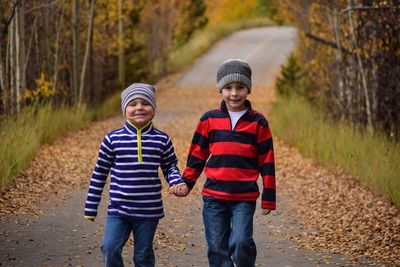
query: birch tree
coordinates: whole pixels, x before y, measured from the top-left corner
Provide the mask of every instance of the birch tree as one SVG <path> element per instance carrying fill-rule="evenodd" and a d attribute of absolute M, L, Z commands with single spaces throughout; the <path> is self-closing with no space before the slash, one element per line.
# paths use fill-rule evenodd
<path fill-rule="evenodd" d="M 73 45 L 72 52 L 72 92 L 73 90 L 77 102 L 79 93 L 78 92 L 79 88 L 78 69 L 78 65 L 80 61 L 80 48 L 79 41 L 80 27 L 80 17 L 79 0 L 72 0 L 72 20 L 73 24 L 72 31 L 72 41 Z"/>
<path fill-rule="evenodd" d="M 87 35 L 86 46 L 83 64 L 80 78 L 79 97 L 78 104 L 81 108 L 83 104 L 84 87 L 85 83 L 85 79 L 86 69 L 89 57 L 90 49 L 90 43 L 92 39 L 93 21 L 94 8 L 94 4 L 96 0 L 91 0 L 90 3 L 89 13 L 88 20 L 88 24 Z"/>
<path fill-rule="evenodd" d="M 122 0 L 118 0 L 118 82 L 123 88 L 125 85 L 125 67 L 124 38 L 123 16 L 122 7 Z"/>

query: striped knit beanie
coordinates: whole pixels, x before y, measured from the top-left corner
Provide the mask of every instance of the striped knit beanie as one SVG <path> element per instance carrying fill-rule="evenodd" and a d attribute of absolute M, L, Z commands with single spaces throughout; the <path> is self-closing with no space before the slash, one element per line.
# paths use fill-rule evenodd
<path fill-rule="evenodd" d="M 251 78 L 252 71 L 248 63 L 243 60 L 239 59 L 228 59 L 222 63 L 219 68 L 217 74 L 217 88 L 220 93 L 224 87 L 228 84 L 234 82 L 239 82 L 244 84 L 248 89 L 250 94 L 252 85 Z"/>
<path fill-rule="evenodd" d="M 155 88 L 152 86 L 147 84 L 139 83 L 135 83 L 133 84 L 132 84 L 124 90 L 121 94 L 121 106 L 123 115 L 125 115 L 125 112 L 126 108 L 131 101 L 137 98 L 143 99 L 144 100 L 148 102 L 153 108 L 154 111 L 156 108 Z"/>

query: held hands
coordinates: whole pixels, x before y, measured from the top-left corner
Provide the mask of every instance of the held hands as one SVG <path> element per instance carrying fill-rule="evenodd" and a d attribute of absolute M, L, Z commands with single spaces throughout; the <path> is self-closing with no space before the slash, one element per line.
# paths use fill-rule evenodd
<path fill-rule="evenodd" d="M 172 186 L 169 190 L 169 192 L 172 196 L 173 195 L 180 197 L 184 197 L 188 195 L 189 191 L 189 189 L 186 184 L 183 183 Z"/>
<path fill-rule="evenodd" d="M 271 210 L 272 209 L 262 209 L 262 213 L 260 214 L 265 215 L 266 215 L 270 214 Z"/>

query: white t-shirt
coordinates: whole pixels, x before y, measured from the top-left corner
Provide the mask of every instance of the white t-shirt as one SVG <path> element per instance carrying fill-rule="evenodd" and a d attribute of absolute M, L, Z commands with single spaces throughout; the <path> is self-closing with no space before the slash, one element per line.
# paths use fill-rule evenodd
<path fill-rule="evenodd" d="M 232 128 L 232 130 L 234 129 L 236 124 L 242 115 L 246 113 L 247 111 L 247 109 L 244 110 L 235 112 L 233 111 L 228 111 L 230 116 Z"/>

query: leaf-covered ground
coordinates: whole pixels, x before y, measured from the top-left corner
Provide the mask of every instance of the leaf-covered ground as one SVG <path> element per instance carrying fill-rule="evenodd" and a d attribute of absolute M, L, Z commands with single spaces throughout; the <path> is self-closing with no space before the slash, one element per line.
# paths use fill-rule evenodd
<path fill-rule="evenodd" d="M 322 166 L 312 160 L 302 157 L 297 150 L 288 146 L 275 135 L 274 141 L 277 170 L 277 187 L 278 199 L 284 199 L 278 206 L 278 210 L 275 215 L 286 220 L 286 216 L 297 223 L 295 227 L 265 225 L 267 229 L 295 243 L 298 249 L 305 248 L 344 255 L 351 260 L 337 265 L 357 264 L 359 260 L 374 265 L 400 266 L 400 211 L 383 198 L 364 187 L 354 178 L 337 168 Z M 0 205 L 1 222 L 7 222 L 25 214 L 39 216 L 49 211 L 43 209 L 43 203 L 59 203 L 69 199 L 72 191 L 87 186 L 91 172 L 97 156 L 98 147 L 105 133 L 122 125 L 122 117 L 117 117 L 95 123 L 80 131 L 71 133 L 52 144 L 44 146 L 29 166 L 15 181 L 6 192 L 1 192 Z M 217 106 L 220 100 L 214 88 L 176 88 L 172 79 L 159 84 L 157 116 L 155 120 L 156 126 L 165 131 L 172 137 L 180 163 L 180 168 L 183 169 L 189 144 L 196 124 L 200 116 L 204 111 Z M 175 262 L 184 261 L 184 257 L 175 260 L 173 265 L 169 265 L 174 252 L 194 255 L 187 252 L 205 253 L 204 242 L 197 242 L 202 235 L 202 222 L 192 220 L 200 216 L 200 183 L 185 201 L 171 198 L 164 189 L 167 224 L 161 222 L 155 241 L 155 248 L 160 266 L 207 266 L 204 258 L 196 265 L 190 265 L 186 262 L 181 265 Z M 256 109 L 266 114 L 270 111 L 272 94 L 264 93 L 271 91 L 266 88 L 256 88 L 250 97 Z M 2 229 L 0 233 L 1 245 L 6 245 L 11 233 L 6 229 Z M 332 259 L 323 257 L 314 264 L 332 264 Z M 7 247 L 2 247 L 1 251 L 6 251 Z M 87 254 L 95 253 L 90 250 Z M 287 257 L 282 250 L 283 257 Z"/>

